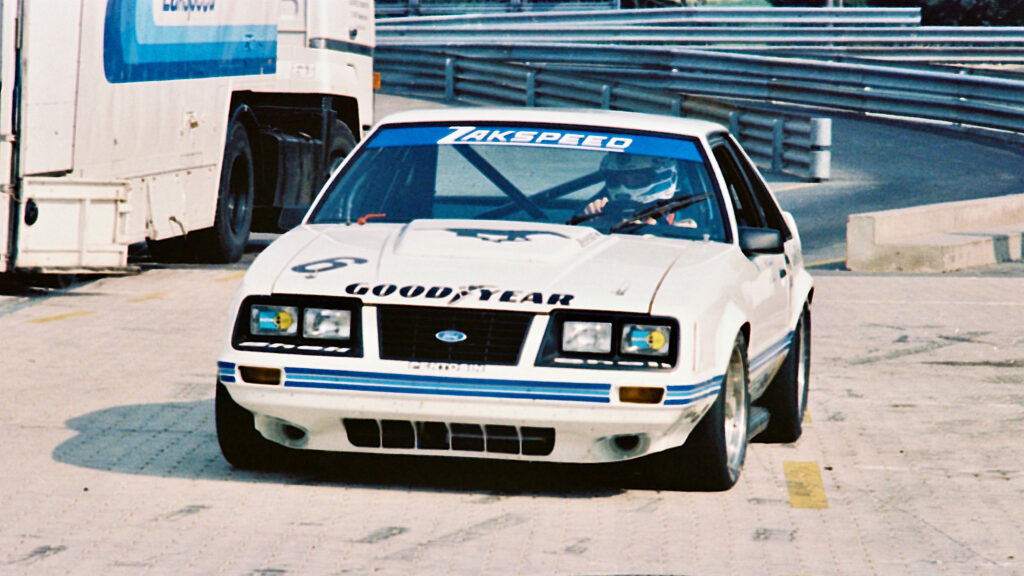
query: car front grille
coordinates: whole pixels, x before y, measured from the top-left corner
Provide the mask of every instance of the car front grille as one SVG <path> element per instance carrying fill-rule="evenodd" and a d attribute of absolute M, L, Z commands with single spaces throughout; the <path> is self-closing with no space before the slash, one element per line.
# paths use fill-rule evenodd
<path fill-rule="evenodd" d="M 384 420 L 344 418 L 343 422 L 349 441 L 356 447 L 371 448 L 446 450 L 546 456 L 552 453 L 555 441 L 555 432 L 554 428 L 520 427 L 505 425 L 486 425 L 459 423 L 429 422 L 413 422 L 402 420 Z"/>
<path fill-rule="evenodd" d="M 381 359 L 438 362 L 456 362 L 503 365 L 515 365 L 518 361 L 522 346 L 533 315 L 529 313 L 465 309 L 400 306 L 379 306 L 378 313 Z M 446 331 L 453 331 L 466 336 L 460 342 L 444 342 L 437 336 Z"/>

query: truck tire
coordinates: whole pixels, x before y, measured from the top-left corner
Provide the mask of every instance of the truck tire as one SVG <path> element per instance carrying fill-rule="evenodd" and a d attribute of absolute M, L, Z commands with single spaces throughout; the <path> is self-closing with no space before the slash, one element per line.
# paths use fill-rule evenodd
<path fill-rule="evenodd" d="M 241 469 L 267 469 L 277 465 L 284 466 L 288 461 L 289 449 L 265 439 L 255 428 L 253 414 L 235 402 L 224 385 L 218 382 L 216 386 L 215 401 L 215 411 L 216 429 L 219 445 L 223 456 L 233 467 Z"/>
<path fill-rule="evenodd" d="M 690 435 L 683 446 L 650 457 L 646 474 L 656 489 L 711 491 L 726 491 L 738 481 L 746 455 L 750 400 L 748 386 L 748 365 L 745 339 L 742 333 L 736 338 L 722 386 L 713 405 Z"/>
<path fill-rule="evenodd" d="M 809 306 L 805 306 L 793 335 L 788 355 L 759 403 L 770 412 L 769 426 L 756 438 L 760 442 L 788 443 L 797 441 L 802 433 L 802 424 L 806 410 L 809 387 L 811 329 L 811 318 Z"/>
<path fill-rule="evenodd" d="M 349 127 L 343 122 L 339 120 L 335 120 L 332 126 L 330 146 L 328 148 L 328 163 L 325 177 L 325 181 L 334 171 L 354 148 L 356 144 L 355 138 Z"/>
<path fill-rule="evenodd" d="M 253 214 L 255 187 L 255 174 L 253 156 L 248 132 L 241 122 L 233 120 L 228 129 L 220 180 L 214 227 L 191 233 L 190 241 L 198 261 L 213 263 L 232 263 L 241 259 L 250 235 Z"/>

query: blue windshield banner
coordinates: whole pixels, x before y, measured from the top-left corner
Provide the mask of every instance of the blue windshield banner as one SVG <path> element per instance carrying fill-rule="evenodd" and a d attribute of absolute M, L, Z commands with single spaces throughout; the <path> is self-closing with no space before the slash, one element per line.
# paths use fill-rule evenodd
<path fill-rule="evenodd" d="M 601 132 L 577 129 L 572 127 L 546 126 L 529 127 L 525 126 L 452 126 L 448 127 L 425 126 L 421 127 L 383 128 L 366 144 L 366 148 L 378 148 L 439 145 L 478 145 L 544 147 L 616 152 L 678 159 L 696 162 L 704 161 L 694 141 L 679 138 L 652 136 L 644 134 Z"/>

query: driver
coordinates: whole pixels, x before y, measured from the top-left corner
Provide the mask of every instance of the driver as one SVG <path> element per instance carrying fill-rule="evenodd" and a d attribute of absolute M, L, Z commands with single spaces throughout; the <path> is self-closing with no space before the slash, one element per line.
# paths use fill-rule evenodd
<path fill-rule="evenodd" d="M 665 158 L 610 152 L 602 159 L 600 169 L 605 178 L 604 195 L 591 201 L 584 209 L 584 215 L 591 215 L 601 212 L 610 200 L 622 201 L 643 204 L 648 204 L 661 200 L 671 199 L 676 192 L 679 178 L 676 162 L 669 158 Z M 671 225 L 675 214 L 668 214 L 664 219 Z"/>

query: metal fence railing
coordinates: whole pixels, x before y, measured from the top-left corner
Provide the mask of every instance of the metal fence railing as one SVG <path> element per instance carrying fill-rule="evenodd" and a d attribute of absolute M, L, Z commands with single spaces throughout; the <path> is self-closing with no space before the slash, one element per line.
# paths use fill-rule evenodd
<path fill-rule="evenodd" d="M 623 82 L 609 82 L 599 78 L 532 65 L 504 63 L 493 59 L 478 59 L 411 50 L 391 51 L 378 52 L 376 66 L 382 73 L 382 91 L 446 102 L 537 107 L 590 107 L 697 117 L 716 121 L 728 127 L 740 140 L 754 161 L 763 168 L 790 173 L 813 180 L 830 179 L 831 120 L 799 114 L 786 114 L 727 104 Z"/>
<path fill-rule="evenodd" d="M 769 25 L 812 26 L 919 26 L 921 22 L 921 8 L 820 8 L 690 7 L 593 11 L 589 10 L 574 10 L 522 13 L 496 13 L 495 7 L 510 6 L 512 0 L 463 4 L 459 13 L 446 12 L 442 15 L 383 19 L 378 20 L 378 29 L 395 26 L 409 27 L 464 26 L 485 28 L 564 24 L 571 24 L 572 28 L 615 25 L 649 25 L 653 26 L 676 25 L 703 26 L 728 25 L 758 26 Z M 382 8 L 387 11 L 392 3 L 385 0 L 377 0 L 378 16 Z M 600 3 L 594 2 L 589 6 L 582 2 L 570 6 L 595 7 Z M 421 12 L 428 9 L 424 0 L 418 0 Z M 401 0 L 393 4 L 407 4 L 410 0 Z"/>
<path fill-rule="evenodd" d="M 626 10 L 591 13 L 589 17 L 579 12 L 546 14 L 542 16 L 489 18 L 485 17 L 413 18 L 382 21 L 378 28 L 378 41 L 381 45 L 426 46 L 469 42 L 566 43 L 668 46 L 672 47 L 827 57 L 841 55 L 890 60 L 946 62 L 1024 62 L 1024 27 L 979 27 L 921 26 L 912 24 L 911 11 L 891 9 L 899 18 L 884 11 L 848 9 L 844 12 L 823 14 L 821 9 L 783 10 L 667 9 L 654 16 L 645 15 L 643 10 Z"/>
<path fill-rule="evenodd" d="M 1024 134 L 1024 82 L 1019 80 L 863 63 L 842 63 L 814 60 L 669 48 L 553 43 L 544 44 L 492 43 L 483 44 L 465 43 L 433 48 L 434 52 L 492 61 L 520 62 L 564 71 L 587 71 L 607 79 L 637 84 L 658 91 L 786 103 L 919 118 Z M 415 49 L 395 46 L 378 47 L 378 54 L 399 54 Z"/>
<path fill-rule="evenodd" d="M 620 7 L 619 0 L 505 0 L 467 1 L 447 0 L 443 1 L 419 0 L 378 0 L 375 4 L 376 17 L 398 17 L 422 15 L 462 15 L 468 12 L 483 13 L 554 11 L 577 11 L 616 10 Z"/>

